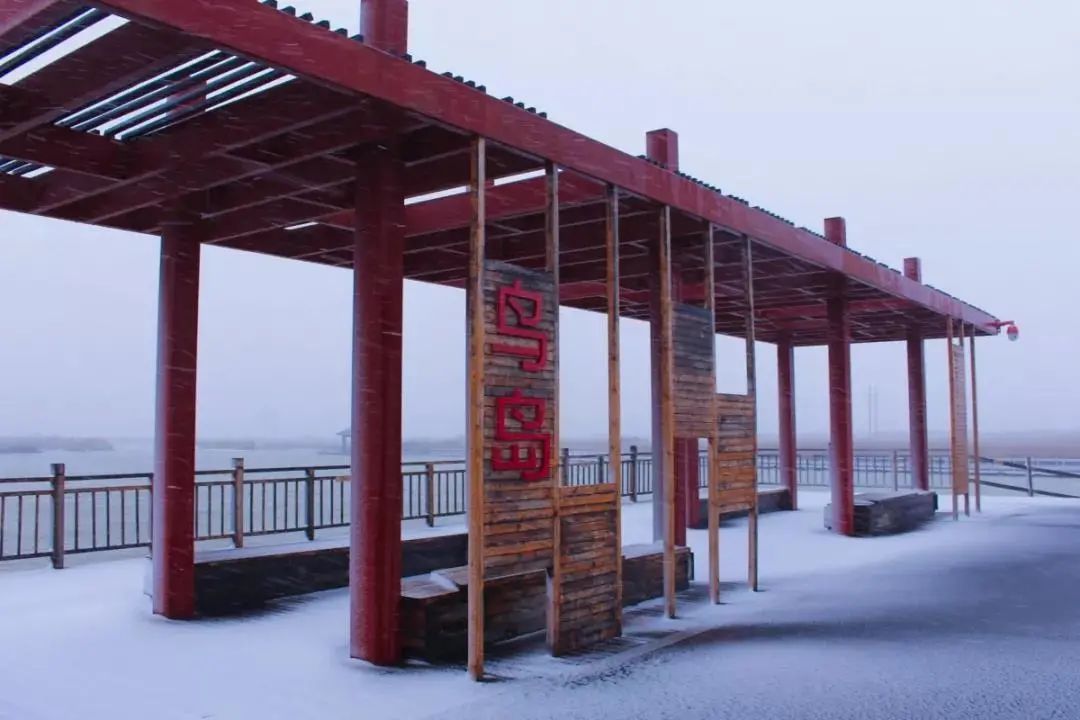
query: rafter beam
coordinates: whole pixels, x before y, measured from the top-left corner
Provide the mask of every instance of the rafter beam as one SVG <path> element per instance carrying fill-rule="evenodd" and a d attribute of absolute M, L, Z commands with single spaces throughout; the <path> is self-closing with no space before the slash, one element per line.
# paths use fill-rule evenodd
<path fill-rule="evenodd" d="M 760 210 L 753 209 L 698 184 L 463 85 L 378 50 L 310 25 L 303 25 L 269 7 L 241 0 L 188 0 L 182 3 L 163 3 L 156 0 L 95 0 L 94 4 L 138 20 L 211 40 L 236 52 L 333 87 L 371 96 L 462 130 L 609 183 L 663 205 L 670 206 L 826 268 L 839 271 L 889 294 L 904 297 L 939 312 L 974 324 L 989 331 L 994 317 L 829 243 L 809 231 L 796 228 Z"/>

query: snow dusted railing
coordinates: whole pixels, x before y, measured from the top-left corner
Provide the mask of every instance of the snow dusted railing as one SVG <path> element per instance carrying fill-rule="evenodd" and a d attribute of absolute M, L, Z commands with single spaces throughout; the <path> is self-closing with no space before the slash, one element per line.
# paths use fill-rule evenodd
<path fill-rule="evenodd" d="M 51 557 L 54 567 L 62 567 L 66 555 L 103 551 L 149 547 L 151 534 L 151 473 L 80 475 L 67 475 L 65 466 L 57 463 L 49 476 L 0 478 L 0 560 Z M 195 536 L 200 542 L 228 542 L 241 547 L 247 537 L 298 534 L 314 539 L 317 531 L 349 526 L 350 483 L 348 465 L 262 468 L 246 468 L 240 459 L 230 468 L 196 472 Z M 455 460 L 403 463 L 403 519 L 434 525 L 439 518 L 466 514 L 465 462 Z M 980 471 L 986 487 L 1050 496 L 1071 497 L 1080 495 L 1080 460 L 1027 458 L 996 460 L 983 457 Z M 859 488 L 902 489 L 912 485 L 909 457 L 905 451 L 868 451 L 855 453 L 855 480 Z M 652 495 L 653 486 L 652 457 L 633 448 L 622 456 L 622 495 L 633 502 Z M 557 462 L 565 468 L 568 485 L 588 485 L 606 481 L 611 471 L 608 455 L 572 453 L 564 449 Z M 797 453 L 798 482 L 801 486 L 828 487 L 830 475 L 827 450 L 807 449 Z M 763 448 L 757 458 L 759 484 L 767 486 L 781 483 L 777 451 Z M 950 484 L 951 469 L 948 453 L 931 453 L 931 487 L 946 490 Z M 703 452 L 699 460 L 699 486 L 707 485 L 707 464 Z"/>

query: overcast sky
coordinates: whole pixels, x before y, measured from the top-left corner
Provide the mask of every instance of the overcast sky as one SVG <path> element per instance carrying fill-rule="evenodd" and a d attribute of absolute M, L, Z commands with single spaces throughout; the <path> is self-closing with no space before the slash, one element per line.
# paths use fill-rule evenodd
<path fill-rule="evenodd" d="M 1077 319 L 1080 300 L 1075 212 L 1080 190 L 1080 47 L 1080 4 L 1072 0 L 920 0 L 889 4 L 851 0 L 726 2 L 715 0 L 411 0 L 410 48 L 435 71 L 451 70 L 545 110 L 553 120 L 635 154 L 643 153 L 645 131 L 666 126 L 680 133 L 682 169 L 803 225 L 820 228 L 824 216 L 845 215 L 850 245 L 897 268 L 906 255 L 923 258 L 924 280 L 1020 325 L 1020 343 L 991 338 L 978 344 L 981 423 L 986 432 L 1080 428 Z M 0 434 L 148 436 L 152 434 L 158 246 L 155 238 L 0 212 Z M 351 274 L 340 270 L 208 247 L 203 254 L 199 381 L 199 432 L 202 437 L 327 436 L 348 425 Z M 457 291 L 410 283 L 405 290 L 405 434 L 414 437 L 446 437 L 464 433 L 464 297 Z M 606 431 L 604 317 L 566 310 L 562 316 L 562 425 L 565 436 L 597 436 Z M 904 346 L 888 344 L 852 349 L 856 432 L 866 430 L 868 388 L 877 388 L 881 431 L 907 428 Z M 623 426 L 628 435 L 648 434 L 648 351 L 645 325 L 623 321 Z M 824 351 L 797 350 L 797 404 L 800 432 L 824 432 L 828 420 Z M 945 343 L 927 343 L 930 430 L 947 428 Z M 764 434 L 776 431 L 775 350 L 763 344 L 759 348 L 760 421 Z M 356 30 L 360 0 L 306 0 L 297 6 Z M 742 347 L 730 341 L 719 345 L 720 390 L 743 389 Z"/>

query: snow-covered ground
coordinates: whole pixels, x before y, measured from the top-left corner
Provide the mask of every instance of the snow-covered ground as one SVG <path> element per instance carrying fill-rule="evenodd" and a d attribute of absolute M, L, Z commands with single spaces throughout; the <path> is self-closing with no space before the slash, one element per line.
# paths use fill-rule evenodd
<path fill-rule="evenodd" d="M 745 577 L 746 522 L 729 523 L 722 531 L 724 605 L 683 602 L 680 619 L 669 621 L 648 612 L 627 613 L 629 635 L 667 639 L 591 663 L 569 663 L 536 653 L 491 663 L 503 682 L 471 684 L 462 669 L 419 666 L 384 671 L 348 659 L 346 645 L 347 591 L 331 591 L 246 618 L 180 623 L 153 617 L 141 591 L 143 560 L 131 559 L 86 563 L 67 570 L 33 569 L 0 575 L 0 720 L 145 720 L 241 720 L 371 718 L 741 718 L 1078 718 L 1080 707 L 1080 502 L 1046 499 L 984 497 L 985 514 L 956 523 L 943 519 L 918 532 L 888 538 L 846 539 L 822 530 L 823 493 L 802 491 L 803 511 L 761 517 L 761 593 L 751 593 L 739 584 Z M 625 506 L 625 543 L 649 541 L 651 505 Z M 691 530 L 698 579 L 706 575 L 705 533 Z"/>

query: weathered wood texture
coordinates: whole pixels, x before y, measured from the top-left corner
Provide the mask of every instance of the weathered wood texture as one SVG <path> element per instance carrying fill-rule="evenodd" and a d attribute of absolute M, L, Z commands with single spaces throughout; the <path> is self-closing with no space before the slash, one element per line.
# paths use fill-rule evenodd
<path fill-rule="evenodd" d="M 951 437 L 952 490 L 955 495 L 966 495 L 969 491 L 968 442 L 965 355 L 963 345 L 951 345 L 950 367 L 951 371 L 950 386 L 952 430 Z"/>
<path fill-rule="evenodd" d="M 558 620 L 554 630 L 553 653 L 558 654 L 574 651 L 616 636 L 620 633 L 619 576 L 620 549 L 617 540 L 617 487 L 613 482 L 596 485 L 560 488 L 559 508 L 560 542 L 559 550 L 560 576 L 553 588 Z"/>
<path fill-rule="evenodd" d="M 675 431 L 676 437 L 690 439 L 711 437 L 714 412 L 713 403 L 715 391 L 713 332 L 712 311 L 705 308 L 680 303 L 673 306 L 673 326 Z"/>
<path fill-rule="evenodd" d="M 552 482 L 554 415 L 553 410 L 556 402 L 555 331 L 557 308 L 552 274 L 533 271 L 490 260 L 485 263 L 484 299 L 486 341 L 484 395 L 484 441 L 487 451 L 484 461 L 484 570 L 487 578 L 551 568 L 554 554 L 554 487 Z M 542 334 L 543 340 L 514 336 L 499 327 L 500 292 L 509 289 L 516 295 L 532 293 L 540 298 L 539 305 L 530 299 L 519 299 L 520 314 L 505 308 L 502 317 L 507 325 L 526 334 Z"/>
<path fill-rule="evenodd" d="M 717 394 L 715 398 L 716 406 L 716 438 L 717 448 L 709 479 L 713 486 L 711 495 L 714 511 L 723 512 L 753 508 L 757 501 L 756 474 L 756 449 L 755 396 L 749 395 Z"/>
<path fill-rule="evenodd" d="M 860 493 L 854 496 L 855 536 L 870 536 L 894 534 L 909 531 L 934 518 L 937 508 L 937 494 L 932 491 L 916 491 Z M 824 512 L 825 527 L 831 530 L 833 517 L 831 507 L 827 505 Z"/>
<path fill-rule="evenodd" d="M 200 615 L 209 616 L 237 613 L 261 607 L 271 600 L 349 586 L 349 544 L 347 538 L 341 541 L 323 542 L 202 551 L 196 553 L 195 568 L 196 609 Z M 441 568 L 462 566 L 467 562 L 467 533 L 403 540 L 401 573 L 403 577 L 427 573 Z"/>
<path fill-rule="evenodd" d="M 466 591 L 467 575 L 459 568 L 403 579 L 401 614 L 404 652 L 408 656 L 434 661 L 459 661 L 466 655 Z M 543 630 L 546 623 L 546 573 L 539 571 L 531 571 L 484 582 L 484 601 L 490 611 L 485 623 L 485 644 L 489 646 L 495 643 Z M 662 571 L 662 550 L 659 544 L 626 546 L 622 551 L 622 589 L 623 605 L 631 605 L 661 596 L 663 592 Z M 676 550 L 676 588 L 684 591 L 689 585 L 693 558 L 688 548 L 682 547 Z"/>
<path fill-rule="evenodd" d="M 486 567 L 484 553 L 485 498 L 484 485 L 487 453 L 485 448 L 484 395 L 485 352 L 487 347 L 485 335 L 485 291 L 484 262 L 486 255 L 486 140 L 482 137 L 474 137 L 470 154 L 470 177 L 469 192 L 472 218 L 470 231 L 466 301 L 468 355 L 467 360 L 467 464 L 469 512 L 468 519 L 469 532 L 468 565 L 470 581 L 467 596 L 467 664 L 470 677 L 478 681 L 483 678 L 484 624 L 483 579 Z"/>

